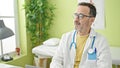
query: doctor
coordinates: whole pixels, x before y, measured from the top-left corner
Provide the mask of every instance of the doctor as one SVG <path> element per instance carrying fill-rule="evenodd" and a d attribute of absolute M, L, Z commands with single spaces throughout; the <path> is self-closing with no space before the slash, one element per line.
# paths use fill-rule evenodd
<path fill-rule="evenodd" d="M 101 35 L 94 31 L 91 27 L 91 26 L 95 19 L 96 15 L 96 9 L 92 4 L 83 2 L 81 3 L 79 3 L 77 8 L 74 14 L 74 20 L 75 30 L 72 31 L 65 34 L 64 33 L 61 39 L 60 43 L 55 55 L 54 56 L 50 65 L 50 68 L 112 68 L 111 56 L 109 46 L 105 38 Z"/>

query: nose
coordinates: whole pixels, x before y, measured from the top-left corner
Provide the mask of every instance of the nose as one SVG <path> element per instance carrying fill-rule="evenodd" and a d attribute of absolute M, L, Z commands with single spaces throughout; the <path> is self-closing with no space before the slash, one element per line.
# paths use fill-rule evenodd
<path fill-rule="evenodd" d="M 79 20 L 78 16 L 77 18 L 76 16 L 74 19 L 74 22 L 78 22 Z"/>

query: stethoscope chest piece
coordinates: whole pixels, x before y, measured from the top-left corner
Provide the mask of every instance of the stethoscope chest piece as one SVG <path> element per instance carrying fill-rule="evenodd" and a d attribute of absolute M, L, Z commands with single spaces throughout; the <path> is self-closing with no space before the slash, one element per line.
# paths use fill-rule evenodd
<path fill-rule="evenodd" d="M 89 55 L 90 54 L 94 53 L 95 49 L 96 48 L 90 48 L 88 51 Z"/>
<path fill-rule="evenodd" d="M 95 37 L 94 35 L 93 38 L 93 39 L 91 47 L 88 51 L 89 54 L 91 54 L 95 52 L 96 52 L 96 48 L 94 47 Z"/>

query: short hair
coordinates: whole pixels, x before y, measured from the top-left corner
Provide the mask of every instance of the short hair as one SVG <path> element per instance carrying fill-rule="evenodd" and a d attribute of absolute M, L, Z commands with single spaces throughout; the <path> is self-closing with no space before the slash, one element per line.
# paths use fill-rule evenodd
<path fill-rule="evenodd" d="M 80 2 L 82 3 L 78 3 L 78 6 L 86 6 L 90 8 L 90 13 L 89 14 L 94 17 L 96 17 L 96 8 L 93 4 L 85 2 Z"/>

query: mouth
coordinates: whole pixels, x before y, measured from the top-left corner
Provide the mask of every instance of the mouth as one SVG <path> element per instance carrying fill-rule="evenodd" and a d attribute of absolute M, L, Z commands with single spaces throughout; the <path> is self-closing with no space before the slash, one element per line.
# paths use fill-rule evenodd
<path fill-rule="evenodd" d="M 80 25 L 80 23 L 76 24 L 79 25 Z"/>
<path fill-rule="evenodd" d="M 75 22 L 74 21 L 75 25 L 80 25 L 80 22 Z"/>

